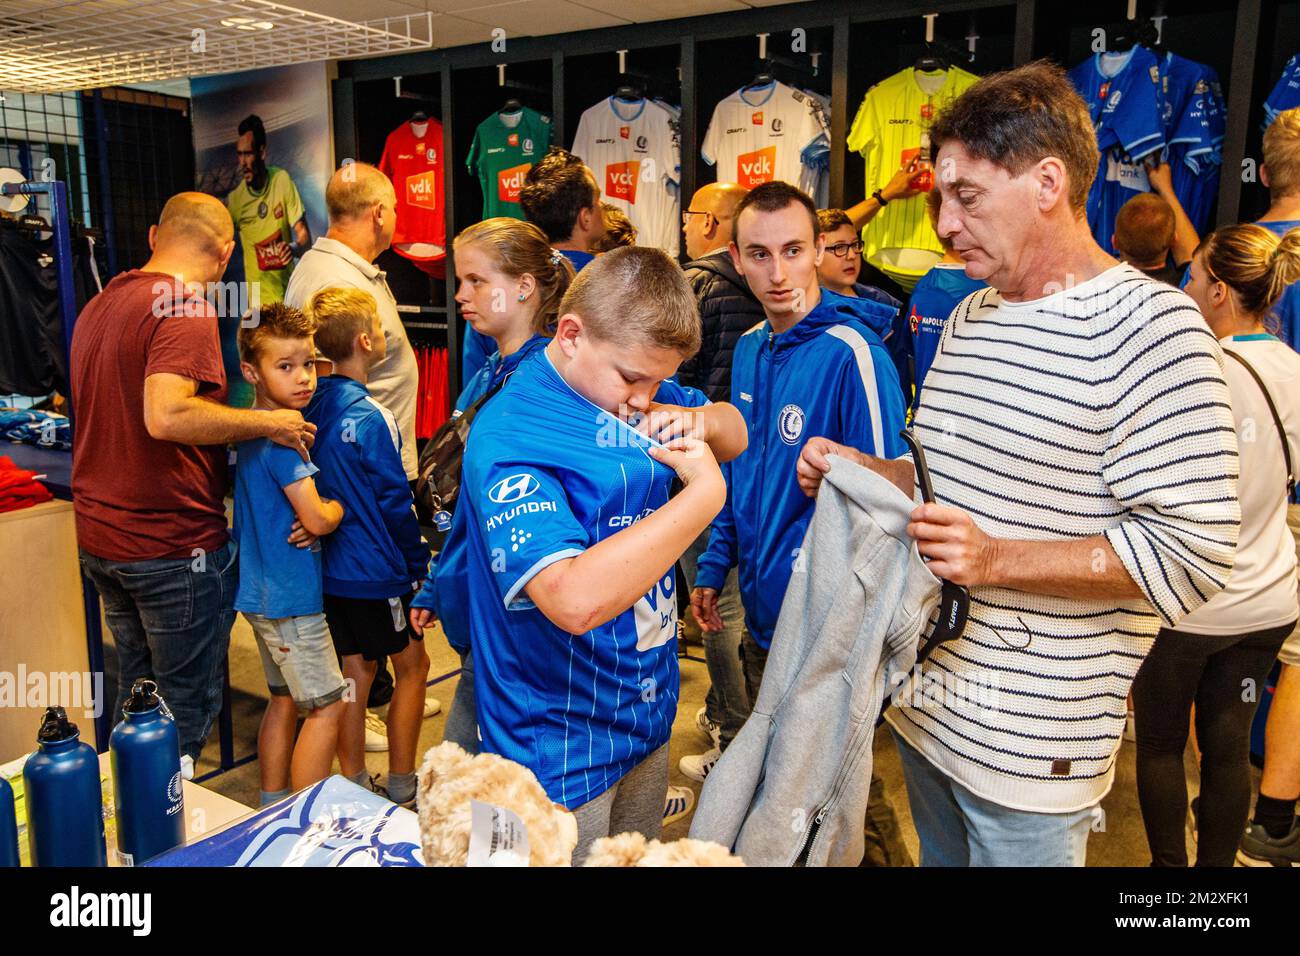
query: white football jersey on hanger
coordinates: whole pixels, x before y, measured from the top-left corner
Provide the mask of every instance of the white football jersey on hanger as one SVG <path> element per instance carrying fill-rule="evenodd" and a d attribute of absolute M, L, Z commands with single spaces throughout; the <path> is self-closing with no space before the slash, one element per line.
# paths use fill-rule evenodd
<path fill-rule="evenodd" d="M 717 181 L 735 182 L 749 189 L 768 181 L 781 180 L 796 186 L 806 186 L 809 174 L 805 167 L 816 168 L 830 147 L 829 127 L 819 100 L 777 81 L 763 86 L 737 90 L 717 104 L 701 149 L 702 158 L 717 169 Z"/>
<path fill-rule="evenodd" d="M 623 210 L 637 230 L 637 244 L 659 248 L 676 257 L 681 237 L 679 181 L 680 169 L 680 148 L 677 116 L 657 102 L 645 99 L 633 101 L 610 96 L 583 112 L 571 150 L 593 171 L 602 192 L 602 199 Z"/>

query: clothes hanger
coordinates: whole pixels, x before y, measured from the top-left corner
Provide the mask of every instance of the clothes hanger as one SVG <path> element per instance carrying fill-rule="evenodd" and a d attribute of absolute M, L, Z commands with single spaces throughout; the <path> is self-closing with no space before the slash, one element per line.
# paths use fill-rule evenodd
<path fill-rule="evenodd" d="M 1126 52 L 1136 46 L 1144 46 L 1150 48 L 1156 47 L 1159 32 L 1155 24 L 1151 21 L 1134 22 L 1128 21 L 1113 30 L 1114 41 L 1108 45 L 1107 52 Z"/>
<path fill-rule="evenodd" d="M 645 92 L 642 86 L 638 82 L 630 81 L 621 84 L 617 87 L 613 95 L 617 99 L 629 102 L 638 102 L 645 99 Z"/>
<path fill-rule="evenodd" d="M 773 71 L 774 61 L 770 59 L 759 60 L 759 65 L 756 73 L 749 83 L 745 85 L 744 90 L 767 86 L 771 84 L 775 81 L 775 76 Z"/>
<path fill-rule="evenodd" d="M 967 588 L 944 579 L 940 579 L 941 583 L 939 614 L 935 629 L 931 637 L 918 651 L 917 664 L 921 664 L 938 645 L 957 639 L 964 631 L 969 614 L 969 593 Z M 930 475 L 923 448 L 911 430 L 906 428 L 900 432 L 900 436 L 911 450 L 923 503 L 933 503 L 935 499 Z"/>
<path fill-rule="evenodd" d="M 950 67 L 950 59 L 946 51 L 938 41 L 925 43 L 923 52 L 914 63 L 914 69 L 919 72 L 926 72 L 947 71 Z"/>

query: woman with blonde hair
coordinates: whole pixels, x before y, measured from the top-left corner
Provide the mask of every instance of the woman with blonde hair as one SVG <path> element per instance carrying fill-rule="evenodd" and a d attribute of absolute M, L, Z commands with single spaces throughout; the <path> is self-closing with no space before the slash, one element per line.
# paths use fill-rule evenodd
<path fill-rule="evenodd" d="M 559 305 L 575 273 L 568 259 L 555 250 L 537 225 L 518 220 L 500 217 L 484 220 L 462 231 L 454 240 L 454 260 L 458 289 L 455 298 L 468 325 L 494 342 L 497 349 L 465 385 L 456 402 L 453 418 L 478 409 L 499 390 L 518 367 L 542 348 L 553 333 Z M 412 601 L 409 622 L 419 634 L 436 619 L 440 619 L 449 644 L 461 655 L 462 669 L 444 731 L 444 740 L 454 741 L 469 753 L 477 753 L 478 743 L 465 573 L 465 521 L 456 511 L 442 550 L 435 556 L 425 582 Z"/>
<path fill-rule="evenodd" d="M 1193 706 L 1202 765 L 1196 866 L 1231 866 L 1248 817 L 1251 791 L 1248 763 L 1250 726 L 1268 673 L 1285 642 L 1300 642 L 1293 632 L 1298 615 L 1295 545 L 1287 525 L 1287 508 L 1300 455 L 1300 356 L 1277 338 L 1270 311 L 1288 285 L 1300 279 L 1300 229 L 1280 237 L 1259 225 L 1247 224 L 1223 228 L 1205 238 L 1194 252 L 1187 289 L 1226 354 L 1223 363 L 1238 437 L 1241 522 L 1234 564 L 1220 569 L 1226 587 L 1172 628 L 1162 628 L 1134 683 L 1138 792 L 1154 866 L 1187 866 L 1184 829 L 1188 801 L 1182 760 Z M 1180 434 L 1164 435 L 1169 457 L 1178 456 Z"/>

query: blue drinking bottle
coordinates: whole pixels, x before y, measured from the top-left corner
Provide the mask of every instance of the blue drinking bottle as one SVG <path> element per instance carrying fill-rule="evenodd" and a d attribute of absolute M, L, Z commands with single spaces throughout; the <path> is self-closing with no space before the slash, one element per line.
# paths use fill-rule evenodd
<path fill-rule="evenodd" d="M 182 843 L 184 838 L 184 819 L 178 735 L 173 716 L 157 693 L 157 684 L 149 678 L 137 679 L 123 708 L 123 718 L 110 735 L 110 756 L 113 773 L 117 828 L 118 862 L 124 865 L 137 865 Z"/>
<path fill-rule="evenodd" d="M 6 779 L 0 776 L 0 868 L 20 867 L 14 795 L 12 788 Z"/>
<path fill-rule="evenodd" d="M 77 726 L 69 721 L 63 706 L 47 707 L 38 735 L 38 749 L 25 762 L 23 771 L 31 864 L 40 867 L 103 867 L 107 865 L 98 757 L 93 748 L 80 740 Z"/>

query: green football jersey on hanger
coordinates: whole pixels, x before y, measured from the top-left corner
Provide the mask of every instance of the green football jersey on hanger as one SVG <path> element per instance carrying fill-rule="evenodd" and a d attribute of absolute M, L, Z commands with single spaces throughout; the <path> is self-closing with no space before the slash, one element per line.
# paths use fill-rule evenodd
<path fill-rule="evenodd" d="M 534 163 L 545 153 L 551 142 L 551 118 L 523 106 L 519 111 L 507 114 L 493 113 L 478 126 L 467 159 L 468 169 L 477 175 L 483 192 L 483 219 L 502 216 L 523 219 L 523 214 L 518 201 L 525 175 Z"/>

